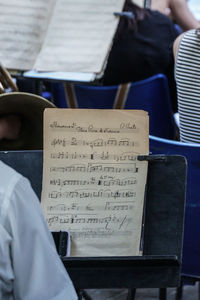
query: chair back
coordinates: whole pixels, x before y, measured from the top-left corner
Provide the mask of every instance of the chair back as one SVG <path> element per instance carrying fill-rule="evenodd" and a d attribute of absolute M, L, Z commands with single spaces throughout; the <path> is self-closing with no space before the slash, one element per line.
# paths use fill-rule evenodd
<path fill-rule="evenodd" d="M 52 92 L 53 98 L 57 107 L 64 108 L 80 108 L 101 109 L 113 109 L 115 100 L 118 90 L 118 86 L 95 86 L 72 84 L 52 83 Z"/>
<path fill-rule="evenodd" d="M 180 155 L 185 156 L 187 160 L 188 169 L 187 172 L 186 199 L 185 222 L 184 232 L 183 249 L 182 275 L 187 277 L 194 278 L 200 278 L 200 235 L 199 231 L 200 225 L 200 144 L 185 143 L 181 142 L 173 141 L 153 136 L 150 136 L 150 150 L 152 154 Z"/>
<path fill-rule="evenodd" d="M 128 109 L 141 109 L 147 111 L 149 114 L 150 122 L 149 124 L 150 128 L 149 130 L 151 135 L 171 139 L 175 138 L 176 127 L 174 119 L 173 114 L 169 92 L 168 82 L 166 76 L 163 74 L 158 74 L 142 81 L 136 82 L 131 84 L 127 97 L 126 101 L 121 108 Z"/>
<path fill-rule="evenodd" d="M 164 74 L 158 74 L 144 80 L 127 84 L 116 86 L 93 86 L 73 84 L 52 84 L 52 93 L 56 106 L 63 108 L 71 107 L 72 108 L 82 108 L 105 109 L 135 109 L 144 110 L 149 113 L 150 121 L 150 134 L 161 137 L 172 139 L 175 137 L 175 130 L 176 128 L 172 110 L 167 79 Z"/>

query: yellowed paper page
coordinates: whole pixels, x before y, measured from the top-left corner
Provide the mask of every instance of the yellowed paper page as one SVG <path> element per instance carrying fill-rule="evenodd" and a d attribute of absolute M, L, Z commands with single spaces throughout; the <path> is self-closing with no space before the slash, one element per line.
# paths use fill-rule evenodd
<path fill-rule="evenodd" d="M 72 236 L 72 243 L 71 256 L 118 256 L 139 255 L 139 248 L 141 233 L 143 208 L 147 169 L 147 162 L 137 160 L 137 154 L 148 154 L 148 117 L 146 112 L 130 110 L 46 109 L 44 116 L 44 157 L 43 176 L 42 205 L 50 230 L 68 230 Z"/>
<path fill-rule="evenodd" d="M 50 16 L 56 1 L 52 0 L 0 0 L 0 61 L 7 69 L 27 70 L 33 68 L 34 64 L 42 43 L 47 27 Z"/>
<path fill-rule="evenodd" d="M 34 68 L 39 71 L 52 71 L 75 72 L 90 72 L 99 73 L 102 69 L 108 52 L 111 46 L 112 40 L 118 24 L 119 18 L 113 15 L 114 12 L 119 12 L 123 9 L 124 0 L 58 0 L 54 11 L 42 49 L 35 64 Z"/>

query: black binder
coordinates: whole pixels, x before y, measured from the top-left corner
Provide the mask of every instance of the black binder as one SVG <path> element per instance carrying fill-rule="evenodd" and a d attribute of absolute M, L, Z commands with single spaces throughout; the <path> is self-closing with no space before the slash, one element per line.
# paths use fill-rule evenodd
<path fill-rule="evenodd" d="M 149 161 L 145 213 L 143 252 L 143 256 L 129 257 L 79 257 L 74 257 L 61 258 L 74 284 L 77 289 L 96 288 L 158 288 L 175 287 L 179 285 L 180 281 L 181 264 L 183 233 L 185 200 L 186 178 L 186 159 L 182 156 L 164 156 L 157 155 L 144 157 Z M 32 186 L 39 198 L 41 194 L 42 172 L 42 151 L 11 151 L 7 152 L 0 152 L 0 159 L 27 177 L 31 181 Z"/>

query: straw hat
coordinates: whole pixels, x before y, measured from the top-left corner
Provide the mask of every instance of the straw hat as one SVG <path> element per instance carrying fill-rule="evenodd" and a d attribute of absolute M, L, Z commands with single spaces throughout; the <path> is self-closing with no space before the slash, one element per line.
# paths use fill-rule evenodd
<path fill-rule="evenodd" d="M 34 150 L 43 148 L 43 112 L 45 108 L 55 108 L 55 105 L 42 97 L 32 94 L 20 92 L 14 92 L 12 93 L 6 93 L 0 95 L 0 115 L 11 114 L 17 114 L 21 119 L 22 125 L 20 133 L 18 139 L 14 140 L 4 140 L 0 141 L 0 150 Z"/>

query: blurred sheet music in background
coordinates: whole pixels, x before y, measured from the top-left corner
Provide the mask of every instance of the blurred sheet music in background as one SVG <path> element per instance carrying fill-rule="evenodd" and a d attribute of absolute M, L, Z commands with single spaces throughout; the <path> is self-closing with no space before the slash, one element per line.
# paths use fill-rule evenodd
<path fill-rule="evenodd" d="M 7 2 L 0 0 L 0 32 L 0 59 L 4 64 L 6 68 L 20 70 L 24 71 L 33 69 L 37 71 L 50 72 L 68 72 L 67 75 L 79 73 L 92 74 L 100 76 L 104 70 L 106 62 L 112 43 L 113 38 L 120 18 L 114 16 L 114 12 L 119 12 L 123 10 L 124 0 L 54 0 L 39 0 L 35 1 L 27 0 L 11 0 Z M 30 72 L 26 75 L 31 77 Z"/>

